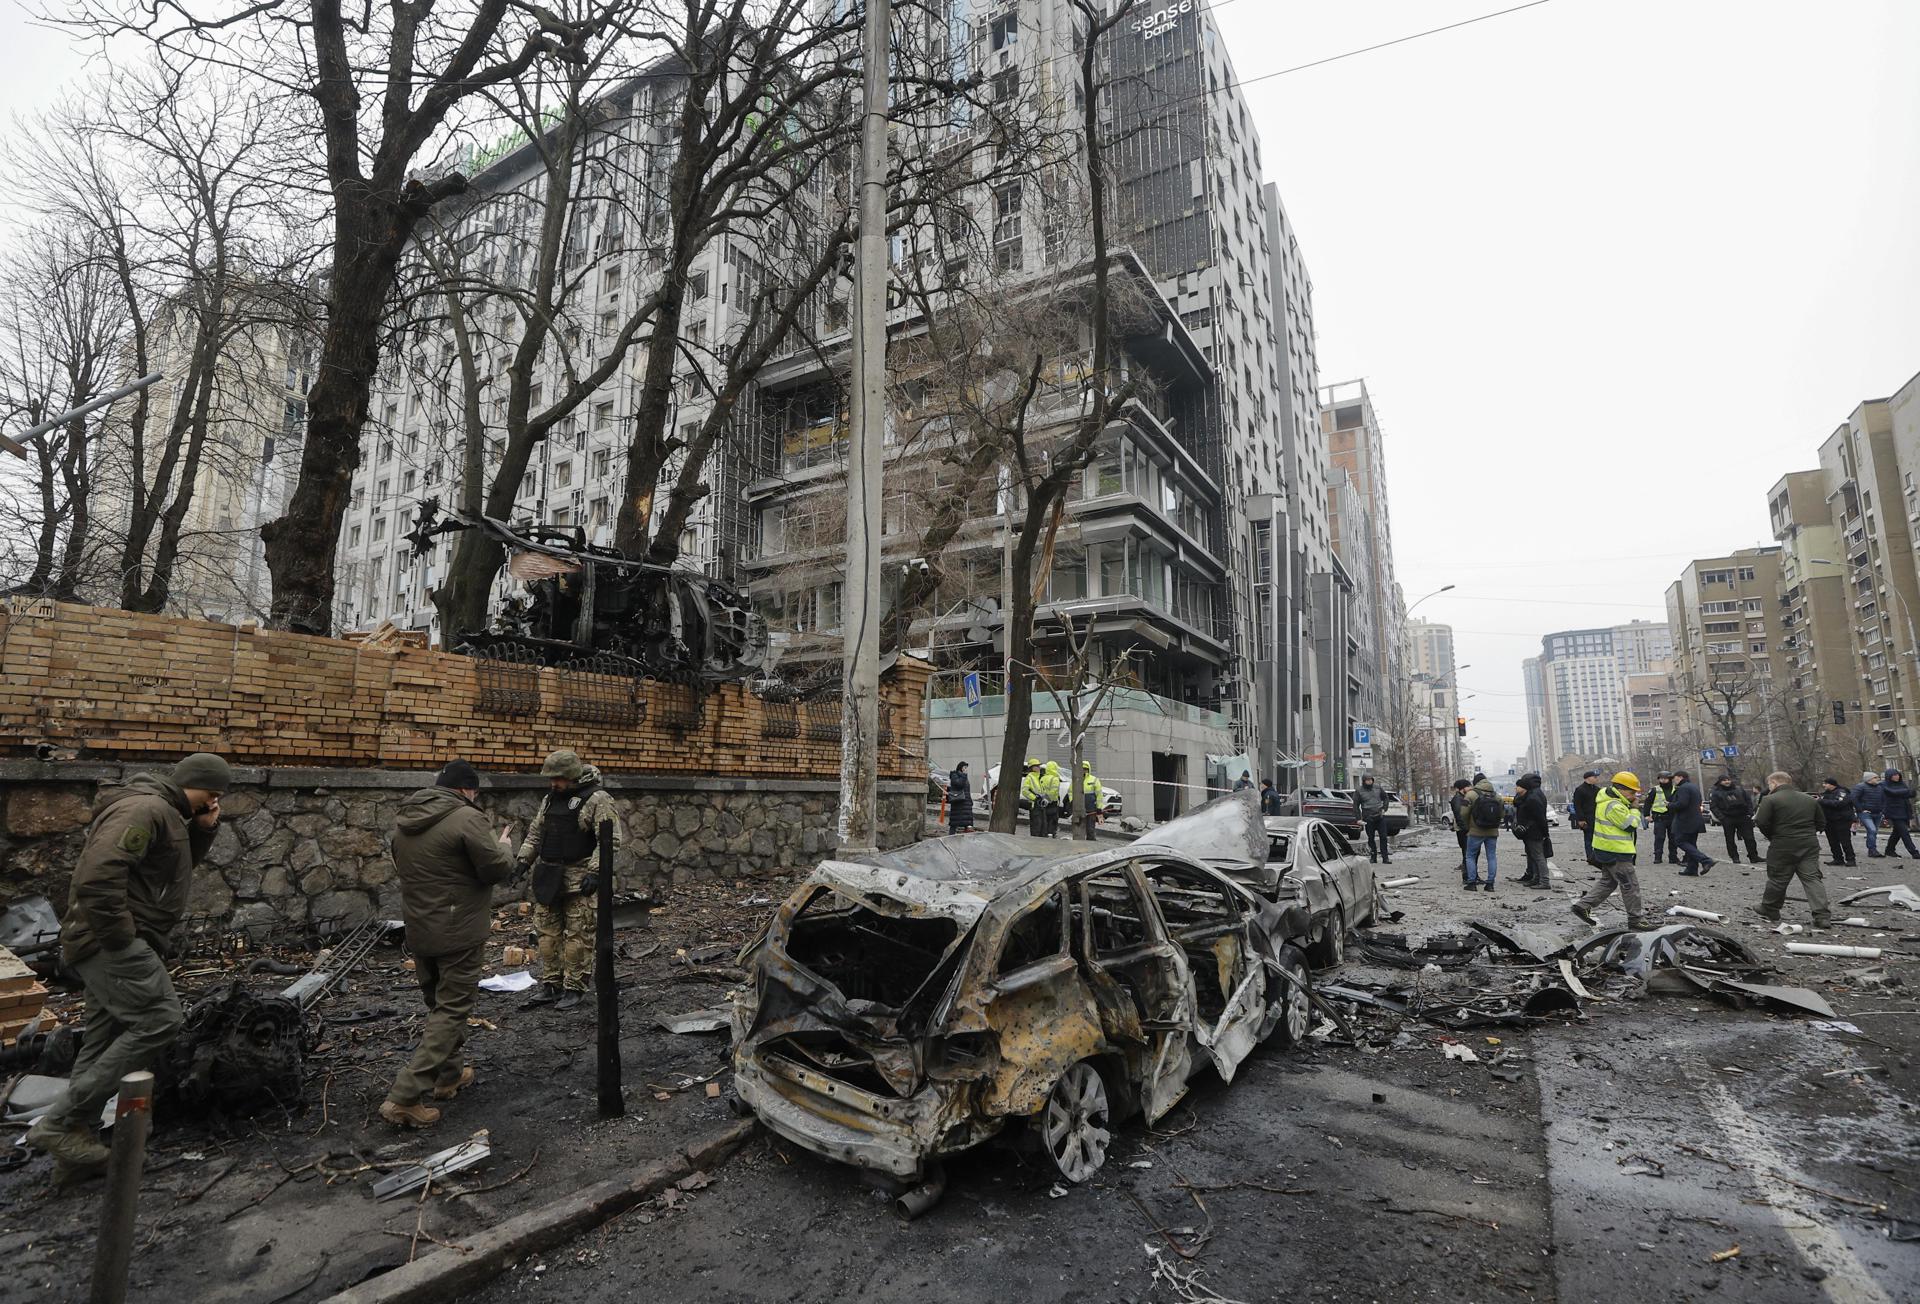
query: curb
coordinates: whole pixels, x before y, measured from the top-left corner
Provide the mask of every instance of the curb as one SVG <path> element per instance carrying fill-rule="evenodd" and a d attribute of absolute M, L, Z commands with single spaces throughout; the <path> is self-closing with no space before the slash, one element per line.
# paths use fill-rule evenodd
<path fill-rule="evenodd" d="M 672 1156 L 645 1164 L 630 1177 L 604 1180 L 466 1238 L 464 1253 L 441 1249 L 332 1296 L 324 1304 L 433 1304 L 457 1297 L 486 1282 L 529 1255 L 551 1247 L 614 1218 L 695 1171 L 725 1160 L 756 1131 L 758 1123 L 749 1118 L 703 1137 Z"/>

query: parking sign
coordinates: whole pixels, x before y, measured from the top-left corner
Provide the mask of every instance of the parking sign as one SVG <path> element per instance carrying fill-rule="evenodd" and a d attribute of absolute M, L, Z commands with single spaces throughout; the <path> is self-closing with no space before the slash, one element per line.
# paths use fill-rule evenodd
<path fill-rule="evenodd" d="M 1371 731 L 1369 726 L 1355 726 L 1354 731 L 1353 745 L 1357 748 L 1366 748 L 1371 746 Z"/>

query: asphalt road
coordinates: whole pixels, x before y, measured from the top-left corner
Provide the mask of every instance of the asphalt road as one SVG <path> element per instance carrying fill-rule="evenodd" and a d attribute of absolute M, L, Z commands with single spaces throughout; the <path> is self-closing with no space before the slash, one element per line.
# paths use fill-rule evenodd
<path fill-rule="evenodd" d="M 1920 1214 L 1920 1124 L 1914 1067 L 1918 964 L 1787 959 L 1772 934 L 1735 922 L 1727 926 L 1784 966 L 1782 981 L 1817 986 L 1862 1034 L 1820 1031 L 1807 1020 L 1672 996 L 1590 1003 L 1585 1016 L 1525 1031 L 1500 1030 L 1499 1066 L 1445 1060 L 1438 1032 L 1414 1029 L 1380 1052 L 1323 1044 L 1293 1055 L 1264 1049 L 1230 1086 L 1207 1077 L 1157 1130 L 1129 1124 L 1099 1179 L 1060 1195 L 1012 1150 L 992 1147 L 952 1165 L 946 1201 L 920 1221 L 904 1224 L 860 1176 L 772 1140 L 757 1142 L 701 1189 L 637 1212 L 506 1274 L 476 1298 L 486 1301 L 833 1301 L 855 1298 L 1009 1301 L 1647 1299 L 1831 1300 L 1849 1304 L 1920 1298 Z M 1407 915 L 1392 927 L 1417 934 L 1480 917 L 1583 933 L 1565 907 L 1585 875 L 1562 878 L 1556 891 L 1461 892 L 1450 838 L 1440 835 L 1396 854 L 1393 872 L 1422 879 L 1391 898 Z M 1732 913 L 1758 895 L 1758 872 L 1726 864 L 1699 881 L 1648 868 L 1649 898 Z M 1894 947 L 1920 920 L 1881 909 L 1855 940 Z M 1905 864 L 1873 861 L 1857 885 L 1896 881 Z M 1350 962 L 1343 979 L 1380 976 Z"/>

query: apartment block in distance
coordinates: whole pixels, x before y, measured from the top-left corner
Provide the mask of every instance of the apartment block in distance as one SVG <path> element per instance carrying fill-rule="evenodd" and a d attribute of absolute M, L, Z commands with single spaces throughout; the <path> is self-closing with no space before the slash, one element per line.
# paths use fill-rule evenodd
<path fill-rule="evenodd" d="M 1854 657 L 1851 630 L 1855 622 L 1849 597 L 1841 533 L 1831 514 L 1829 479 L 1824 469 L 1788 473 L 1767 495 L 1772 536 L 1781 545 L 1779 601 L 1781 694 L 1795 712 L 1823 714 L 1844 725 L 1862 708 L 1861 679 Z"/>
<path fill-rule="evenodd" d="M 1777 545 L 1738 550 L 1725 557 L 1692 560 L 1666 592 L 1668 623 L 1673 639 L 1673 679 L 1678 702 L 1677 741 L 1695 751 L 1723 745 L 1729 718 L 1740 743 L 1756 747 L 1765 743 L 1766 709 L 1786 677 L 1778 673 L 1782 635 L 1778 594 L 1783 549 Z"/>
<path fill-rule="evenodd" d="M 1387 490 L 1383 432 L 1365 381 L 1349 381 L 1326 386 L 1321 393 L 1321 418 L 1327 434 L 1333 481 L 1346 480 L 1355 494 L 1352 507 L 1343 511 L 1335 498 L 1329 512 L 1335 517 L 1335 547 L 1355 580 L 1359 610 L 1356 625 L 1361 637 L 1359 716 L 1382 731 L 1376 741 L 1393 741 L 1383 736 L 1391 720 L 1399 718 L 1396 699 L 1404 690 L 1400 621 Z"/>

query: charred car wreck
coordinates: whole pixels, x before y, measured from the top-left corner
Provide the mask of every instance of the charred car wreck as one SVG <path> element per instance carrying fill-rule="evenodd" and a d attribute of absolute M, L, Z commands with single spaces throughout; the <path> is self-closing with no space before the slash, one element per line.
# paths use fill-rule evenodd
<path fill-rule="evenodd" d="M 415 528 L 407 536 L 418 556 L 441 534 L 477 529 L 507 551 L 506 571 L 525 585 L 527 596 L 507 603 L 490 631 L 448 631 L 448 644 L 469 655 L 502 657 L 558 666 L 600 657 L 596 668 L 618 668 L 634 675 L 681 682 L 714 682 L 752 677 L 764 670 L 769 644 L 765 622 L 751 611 L 745 595 L 696 570 L 630 559 L 613 549 L 590 546 L 580 527 L 510 526 L 493 518 L 441 508 L 435 499 L 423 501 Z"/>
<path fill-rule="evenodd" d="M 1228 1082 L 1251 1051 L 1271 1034 L 1287 1045 L 1305 1036 L 1309 1014 L 1306 958 L 1287 939 L 1305 930 L 1304 908 L 1266 902 L 1203 862 L 1205 857 L 1263 858 L 1267 844 L 1255 805 L 1243 795 L 1222 799 L 1155 831 L 1154 841 L 1078 854 L 994 833 L 935 840 L 860 861 L 826 861 L 795 890 L 745 957 L 752 988 L 737 995 L 733 1013 L 734 1065 L 740 1098 L 770 1129 L 823 1156 L 909 1180 L 936 1181 L 940 1158 L 974 1147 L 1023 1120 L 1046 1163 L 1068 1182 L 1083 1182 L 1102 1167 L 1115 1123 L 1135 1112 L 1158 1120 L 1187 1092 L 1189 1078 L 1209 1065 Z"/>

